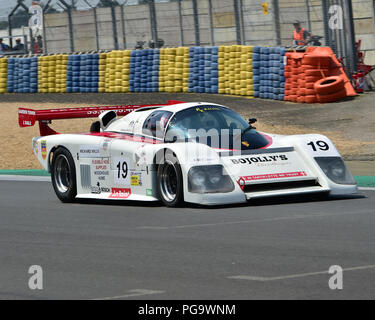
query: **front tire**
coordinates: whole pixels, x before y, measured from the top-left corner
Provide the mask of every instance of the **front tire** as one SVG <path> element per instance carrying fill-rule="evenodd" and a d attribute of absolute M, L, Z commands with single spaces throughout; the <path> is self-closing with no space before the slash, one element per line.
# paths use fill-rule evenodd
<path fill-rule="evenodd" d="M 54 151 L 51 169 L 51 175 L 53 187 L 57 196 L 61 201 L 65 203 L 74 202 L 75 198 L 77 194 L 76 177 L 75 166 L 74 161 L 70 153 L 67 149 L 59 147 L 55 152 Z"/>
<path fill-rule="evenodd" d="M 175 155 L 168 151 L 167 151 L 164 158 L 162 163 L 158 165 L 157 178 L 157 186 L 158 194 L 160 199 L 166 206 L 171 207 L 177 207 L 183 205 L 183 181 L 181 168 L 178 160 Z"/>

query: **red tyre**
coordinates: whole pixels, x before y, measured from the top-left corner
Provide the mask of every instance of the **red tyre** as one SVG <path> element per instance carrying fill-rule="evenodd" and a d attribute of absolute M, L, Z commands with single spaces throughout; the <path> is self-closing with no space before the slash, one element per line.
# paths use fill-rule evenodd
<path fill-rule="evenodd" d="M 285 91 L 292 89 L 292 85 L 290 83 L 286 83 L 285 86 Z"/>
<path fill-rule="evenodd" d="M 313 76 L 306 76 L 305 78 L 306 82 L 312 82 L 314 83 L 323 78 L 320 76 L 321 77 Z"/>
<path fill-rule="evenodd" d="M 340 76 L 332 76 L 330 77 L 324 78 L 319 80 L 314 84 L 314 88 L 317 93 L 317 94 L 322 95 L 329 95 L 329 94 L 337 92 L 343 89 L 345 85 L 344 78 Z"/>
<path fill-rule="evenodd" d="M 301 66 L 304 70 L 307 70 L 316 69 L 316 66 L 312 65 L 304 64 Z"/>
<path fill-rule="evenodd" d="M 292 75 L 291 77 L 293 82 L 296 82 L 297 84 L 299 77 L 298 75 Z"/>
<path fill-rule="evenodd" d="M 301 72 L 300 68 L 293 68 L 291 73 L 293 74 L 291 75 L 300 75 L 301 73 Z"/>
<path fill-rule="evenodd" d="M 308 76 L 325 77 L 327 77 L 329 73 L 328 69 L 307 69 L 309 70 L 305 70 L 305 75 Z"/>
<path fill-rule="evenodd" d="M 298 88 L 297 94 L 300 98 L 300 96 L 305 96 L 305 89 L 303 88 L 299 89 Z"/>
<path fill-rule="evenodd" d="M 306 82 L 305 87 L 307 89 L 314 89 L 314 82 Z M 315 90 L 314 91 L 315 93 Z"/>
<path fill-rule="evenodd" d="M 284 77 L 287 78 L 287 79 L 292 77 L 292 72 L 284 72 Z"/>
<path fill-rule="evenodd" d="M 298 96 L 296 95 L 290 95 L 289 97 L 289 101 L 296 102 L 297 102 L 297 100 Z"/>
<path fill-rule="evenodd" d="M 298 82 L 298 86 L 301 88 L 305 88 L 306 86 L 306 81 L 302 79 L 299 79 Z"/>
<path fill-rule="evenodd" d="M 292 60 L 291 66 L 294 67 L 299 67 L 300 64 L 299 64 L 298 60 Z"/>
<path fill-rule="evenodd" d="M 331 57 L 327 56 L 309 55 L 305 55 L 302 60 L 302 63 L 315 66 L 328 68 L 330 66 L 331 62 Z"/>
<path fill-rule="evenodd" d="M 315 97 L 316 93 L 314 89 L 310 89 L 306 88 L 304 89 L 305 91 L 305 96 L 309 96 L 314 95 Z"/>
<path fill-rule="evenodd" d="M 306 95 L 305 98 L 305 102 L 308 103 L 317 103 L 318 101 L 318 99 L 316 95 Z"/>
<path fill-rule="evenodd" d="M 291 95 L 297 95 L 298 89 L 296 88 L 292 88 L 290 91 Z"/>
<path fill-rule="evenodd" d="M 347 97 L 345 88 L 344 88 L 339 91 L 338 92 L 326 95 L 317 95 L 319 103 L 328 103 L 338 101 L 343 99 Z"/>

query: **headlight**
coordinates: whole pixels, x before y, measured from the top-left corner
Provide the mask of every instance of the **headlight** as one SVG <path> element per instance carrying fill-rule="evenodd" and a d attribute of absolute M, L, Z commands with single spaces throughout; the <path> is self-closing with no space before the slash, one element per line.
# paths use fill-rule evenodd
<path fill-rule="evenodd" d="M 188 175 L 188 188 L 189 192 L 202 194 L 207 193 L 225 193 L 230 192 L 234 190 L 234 184 L 222 165 L 211 165 L 207 166 L 199 166 L 193 167 L 189 170 Z"/>
<path fill-rule="evenodd" d="M 341 157 L 315 157 L 315 160 L 328 178 L 334 182 L 338 184 L 355 185 L 356 183 L 352 175 L 345 165 Z"/>
<path fill-rule="evenodd" d="M 196 186 L 198 188 L 204 186 L 206 183 L 207 178 L 204 171 L 202 169 L 198 168 L 194 169 L 196 170 L 190 170 L 191 174 L 189 177 L 189 181 L 190 181 L 192 185 Z"/>

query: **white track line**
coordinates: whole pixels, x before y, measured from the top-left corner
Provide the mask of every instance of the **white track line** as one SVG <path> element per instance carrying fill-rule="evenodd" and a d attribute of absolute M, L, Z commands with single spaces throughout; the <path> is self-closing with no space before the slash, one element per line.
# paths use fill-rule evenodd
<path fill-rule="evenodd" d="M 359 187 L 358 190 L 365 191 L 375 191 L 375 187 Z"/>
<path fill-rule="evenodd" d="M 125 295 L 108 297 L 98 298 L 92 300 L 115 300 L 141 296 L 158 294 L 165 293 L 165 291 L 154 290 L 142 289 L 133 289 L 135 290 L 130 290 L 128 291 L 129 293 Z"/>
<path fill-rule="evenodd" d="M 291 279 L 300 278 L 318 275 L 329 274 L 327 269 L 327 271 L 311 272 L 309 273 L 295 274 L 283 276 L 271 277 L 261 277 L 245 275 L 231 276 L 230 276 L 226 278 L 238 280 L 257 281 L 263 282 L 272 281 Z M 375 265 L 365 265 L 367 266 L 362 266 L 349 268 L 341 269 L 344 271 L 356 271 L 361 270 L 374 269 Z"/>
<path fill-rule="evenodd" d="M 51 181 L 51 177 L 47 176 L 32 176 L 14 175 L 0 175 L 0 181 L 24 181 L 43 182 L 49 182 Z"/>

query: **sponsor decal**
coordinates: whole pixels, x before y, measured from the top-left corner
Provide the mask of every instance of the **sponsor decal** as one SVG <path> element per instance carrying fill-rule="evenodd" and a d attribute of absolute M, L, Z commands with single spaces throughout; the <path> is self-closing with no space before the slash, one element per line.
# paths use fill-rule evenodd
<path fill-rule="evenodd" d="M 112 192 L 109 198 L 114 199 L 128 199 L 131 194 L 131 189 L 129 188 L 112 188 Z"/>
<path fill-rule="evenodd" d="M 41 142 L 41 153 L 43 160 L 46 160 L 47 156 L 47 147 L 46 142 L 47 141 L 43 140 Z"/>
<path fill-rule="evenodd" d="M 131 185 L 134 186 L 139 186 L 139 176 L 135 175 L 134 175 L 132 176 L 131 177 Z"/>
<path fill-rule="evenodd" d="M 94 194 L 100 194 L 101 192 L 101 190 L 99 186 L 94 186 L 96 187 L 91 187 L 91 193 Z"/>
<path fill-rule="evenodd" d="M 272 162 L 283 161 L 287 161 L 288 159 L 286 155 L 278 155 L 274 156 L 265 156 L 251 157 L 236 159 L 231 159 L 232 163 L 235 164 L 250 164 L 259 163 Z"/>
<path fill-rule="evenodd" d="M 107 138 L 105 139 L 104 140 L 102 147 L 104 151 L 107 151 L 110 145 L 110 144 L 112 141 L 113 140 Z"/>
<path fill-rule="evenodd" d="M 153 196 L 153 192 L 152 189 L 146 189 L 146 196 Z"/>
<path fill-rule="evenodd" d="M 96 186 L 92 186 L 91 189 L 91 193 L 94 194 L 100 194 L 101 192 L 100 183 L 98 182 Z"/>
<path fill-rule="evenodd" d="M 39 143 L 40 142 L 36 141 L 34 147 L 35 154 L 38 155 L 39 151 Z"/>
<path fill-rule="evenodd" d="M 242 176 L 237 182 L 241 189 L 243 191 L 245 187 L 245 181 Z"/>
<path fill-rule="evenodd" d="M 100 152 L 99 147 L 95 146 L 80 146 L 80 152 L 79 150 L 80 155 L 80 158 L 99 158 L 100 156 Z"/>
<path fill-rule="evenodd" d="M 307 173 L 303 171 L 299 171 L 299 172 L 276 173 L 272 174 L 254 175 L 241 177 L 240 180 L 249 181 L 263 180 L 274 179 L 286 178 L 299 177 L 307 176 Z"/>
<path fill-rule="evenodd" d="M 92 186 L 91 189 L 91 193 L 93 194 L 110 193 L 111 191 L 110 189 L 106 187 L 102 187 L 101 188 L 100 183 L 99 181 L 95 187 Z"/>
<path fill-rule="evenodd" d="M 96 176 L 99 181 L 105 181 L 107 176 L 111 175 L 110 174 L 110 162 L 109 158 L 105 158 L 101 159 L 94 159 L 91 161 L 91 165 L 93 170 L 93 175 Z"/>
<path fill-rule="evenodd" d="M 135 125 L 135 121 L 133 119 L 129 124 L 129 130 L 133 130 L 133 129 Z"/>
<path fill-rule="evenodd" d="M 204 113 L 204 112 L 209 111 L 218 111 L 221 109 L 217 107 L 196 107 L 196 111 Z"/>
<path fill-rule="evenodd" d="M 98 176 L 98 180 L 103 181 L 107 180 L 106 179 L 106 175 L 107 176 L 109 175 L 109 171 L 96 171 L 95 170 L 94 175 Z"/>
<path fill-rule="evenodd" d="M 130 183 L 131 181 L 131 186 L 142 186 L 142 173 L 140 172 L 131 172 Z"/>
<path fill-rule="evenodd" d="M 32 115 L 36 115 L 35 111 L 31 110 L 27 110 L 21 109 L 19 110 L 19 114 Z"/>

